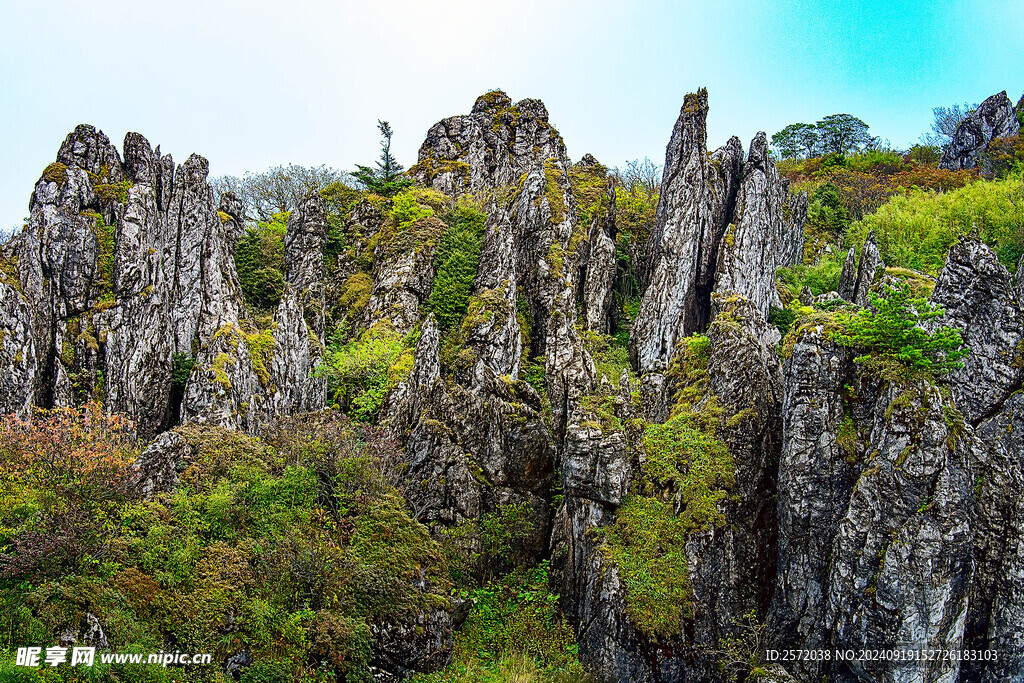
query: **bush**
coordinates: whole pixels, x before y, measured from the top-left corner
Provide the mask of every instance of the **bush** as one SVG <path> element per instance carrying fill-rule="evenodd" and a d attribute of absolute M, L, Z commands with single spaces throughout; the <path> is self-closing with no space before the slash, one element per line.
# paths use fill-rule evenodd
<path fill-rule="evenodd" d="M 256 309 L 266 310 L 275 308 L 280 302 L 284 286 L 284 241 L 289 215 L 287 212 L 275 215 L 272 221 L 259 223 L 247 229 L 239 241 L 235 253 L 235 263 L 244 299 L 249 306 Z"/>
<path fill-rule="evenodd" d="M 344 411 L 363 421 L 373 421 L 391 390 L 407 377 L 413 363 L 412 347 L 415 342 L 381 325 L 364 333 L 360 338 L 347 343 L 335 336 L 328 346 L 323 361 L 316 371 L 316 376 L 326 378 L 328 385 L 328 392 L 334 402 Z"/>
<path fill-rule="evenodd" d="M 6 417 L 0 425 L 0 508 L 6 512 L 0 530 L 0 548 L 7 560 L 0 583 L 0 628 L 12 644 L 54 644 L 67 632 L 78 634 L 88 612 L 98 618 L 114 652 L 192 651 L 213 653 L 214 663 L 244 649 L 254 658 L 242 679 L 255 681 L 370 680 L 372 625 L 400 620 L 422 608 L 446 604 L 450 582 L 437 545 L 408 512 L 393 483 L 395 444 L 386 433 L 357 425 L 333 412 L 290 418 L 269 427 L 266 442 L 223 429 L 191 425 L 176 430 L 193 454 L 174 492 L 139 500 L 121 485 L 138 449 L 124 420 L 89 407 L 80 411 L 55 411 L 37 416 L 32 423 Z M 50 546 L 44 563 L 28 562 L 27 546 L 15 538 L 47 529 L 46 514 L 75 507 L 88 513 L 55 529 L 65 539 L 71 522 L 81 542 L 73 557 Z M 221 681 L 220 667 L 165 670 L 158 666 L 102 668 L 97 661 L 96 680 L 170 681 L 169 670 L 181 681 Z M 26 680 L 82 680 L 76 669 L 62 667 L 26 673 Z M 0 663 L 0 678 L 7 681 L 13 671 Z M 90 542 L 84 531 L 102 533 L 99 543 Z"/>
<path fill-rule="evenodd" d="M 578 660 L 578 648 L 572 627 L 558 609 L 559 596 L 551 591 L 548 585 L 548 565 L 545 560 L 535 567 L 519 569 L 485 587 L 467 593 L 465 597 L 473 602 L 473 608 L 465 623 L 455 634 L 455 655 L 452 664 L 445 670 L 436 674 L 415 676 L 414 683 L 490 682 L 560 680 L 559 676 L 570 676 L 579 680 L 584 672 Z"/>
<path fill-rule="evenodd" d="M 886 286 L 884 295 L 870 294 L 871 306 L 845 318 L 843 331 L 832 336 L 838 343 L 866 351 L 866 353 L 855 358 L 855 362 L 879 364 L 896 362 L 910 370 L 938 377 L 962 366 L 958 361 L 968 353 L 960 333 L 953 328 L 940 327 L 933 332 L 926 331 L 921 324 L 943 315 L 945 311 L 932 307 L 925 298 L 914 298 L 909 283 L 903 282 L 896 287 Z"/>
<path fill-rule="evenodd" d="M 1003 263 L 1014 270 L 1013 254 L 1019 254 L 1024 243 L 1024 181 L 1019 174 L 991 182 L 977 182 L 946 193 L 915 191 L 894 197 L 870 216 L 850 227 L 849 241 L 861 245 L 870 230 L 876 233 L 881 254 L 886 264 L 920 271 L 934 275 L 941 269 L 949 249 L 958 237 L 977 230 L 981 239 L 995 248 Z"/>
<path fill-rule="evenodd" d="M 692 591 L 689 584 L 685 546 L 689 530 L 683 520 L 674 514 L 671 504 L 654 497 L 630 495 L 623 501 L 614 524 L 606 529 L 606 543 L 603 547 L 604 556 L 618 568 L 619 578 L 626 591 L 626 612 L 641 631 L 651 636 L 671 637 L 680 631 L 683 617 L 692 611 Z"/>
<path fill-rule="evenodd" d="M 486 214 L 467 204 L 459 204 L 445 219 L 449 228 L 441 239 L 438 249 L 434 256 L 435 274 L 433 286 L 425 308 L 436 316 L 439 328 L 443 334 L 456 325 L 467 311 L 469 298 L 477 273 L 486 219 Z"/>

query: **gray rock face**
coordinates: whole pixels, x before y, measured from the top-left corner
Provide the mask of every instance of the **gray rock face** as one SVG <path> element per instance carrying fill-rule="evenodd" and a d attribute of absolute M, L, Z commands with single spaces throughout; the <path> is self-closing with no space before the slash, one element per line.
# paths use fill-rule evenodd
<path fill-rule="evenodd" d="M 935 323 L 958 328 L 971 353 L 961 361 L 964 367 L 949 374 L 949 385 L 957 405 L 969 422 L 976 425 L 997 410 L 1010 394 L 1021 387 L 1024 362 L 1024 313 L 1020 291 L 1014 285 L 1009 273 L 1000 263 L 989 247 L 976 240 L 961 240 L 951 248 L 932 295 L 931 304 L 944 308 L 946 315 Z"/>
<path fill-rule="evenodd" d="M 433 284 L 434 272 L 433 260 L 437 248 L 429 245 L 417 245 L 415 248 L 384 256 L 374 268 L 373 283 L 368 304 L 362 314 L 361 329 L 369 329 L 386 320 L 399 334 L 408 334 L 421 320 L 421 308 L 429 296 Z M 427 230 L 436 231 L 444 225 L 436 218 L 427 218 L 420 221 Z"/>
<path fill-rule="evenodd" d="M 719 247 L 725 232 L 740 177 L 742 147 L 735 137 L 711 156 L 706 148 L 707 91 L 702 90 L 695 94 L 687 95 L 667 149 L 655 227 L 651 235 L 649 276 L 630 346 L 631 357 L 640 374 L 666 369 L 677 340 L 706 327 L 710 317 L 710 297 Z"/>
<path fill-rule="evenodd" d="M 706 149 L 707 93 L 703 90 L 687 96 L 668 147 L 655 227 L 651 235 L 646 287 L 630 344 L 631 357 L 640 374 L 665 371 L 679 339 L 706 328 L 711 318 L 711 291 L 730 292 L 750 299 L 766 318 L 771 306 L 782 306 L 776 290 L 775 272 L 779 266 L 796 264 L 803 256 L 803 229 L 807 208 L 806 194 L 791 197 L 769 157 L 764 133 L 754 139 L 746 163 L 742 163 L 742 148 L 736 137 L 710 156 Z"/>
<path fill-rule="evenodd" d="M 803 330 L 788 363 L 782 454 L 779 467 L 779 563 L 770 618 L 771 629 L 782 646 L 803 648 L 914 647 L 956 648 L 963 642 L 969 587 L 973 575 L 970 453 L 977 447 L 963 421 L 956 421 L 953 404 L 934 385 L 893 386 L 879 382 L 850 367 L 846 355 L 814 329 Z M 911 662 L 805 663 L 800 670 L 811 679 L 827 674 L 831 680 L 957 680 L 958 662 Z"/>
<path fill-rule="evenodd" d="M 320 354 L 319 339 L 309 340 L 306 324 L 281 325 L 289 311 L 280 311 L 278 336 L 261 337 L 260 355 L 278 346 L 293 351 L 289 359 L 297 363 L 287 373 L 280 367 L 275 378 L 291 383 L 284 393 L 308 394 L 308 400 L 274 399 L 266 357 L 254 359 L 248 347 L 256 331 L 247 320 L 233 261 L 233 247 L 242 231 L 240 202 L 227 193 L 218 208 L 207 181 L 208 162 L 195 154 L 178 168 L 136 132 L 126 135 L 124 163 L 105 135 L 90 126 L 79 126 L 63 143 L 56 163 L 47 168 L 32 194 L 30 222 L 17 237 L 4 261 L 13 263 L 14 275 L 6 269 L 0 319 L 10 338 L 3 346 L 12 375 L 34 376 L 7 400 L 19 405 L 64 406 L 92 398 L 102 399 L 109 410 L 135 416 L 144 435 L 153 435 L 176 422 L 180 410 L 170 381 L 175 357 L 195 357 L 203 371 L 195 373 L 181 410 L 186 419 L 199 416 L 218 424 L 255 427 L 260 421 L 253 412 L 313 405 L 317 391 L 307 372 Z M 322 240 L 322 208 L 303 206 L 291 227 L 289 277 L 305 296 L 324 278 L 317 239 Z M 323 336 L 323 303 L 314 295 L 301 303 L 315 336 Z M 227 403 L 221 393 L 227 381 L 237 391 Z M 31 341 L 24 335 L 30 325 Z"/>
<path fill-rule="evenodd" d="M 720 248 L 715 277 L 715 291 L 720 292 L 731 292 L 749 299 L 766 320 L 771 307 L 782 308 L 782 303 L 776 288 L 775 271 L 785 263 L 779 260 L 784 251 L 783 236 L 788 241 L 799 242 L 802 257 L 802 220 L 796 225 L 786 185 L 781 182 L 778 172 L 768 153 L 768 145 L 764 133 L 759 133 L 752 142 L 743 170 L 730 222 Z M 789 251 L 793 251 L 795 244 L 784 247 Z"/>
<path fill-rule="evenodd" d="M 974 476 L 978 513 L 974 555 L 977 568 L 971 592 L 964 642 L 966 648 L 992 649 L 1001 653 L 998 662 L 964 662 L 964 680 L 1007 681 L 1024 679 L 1024 654 L 1018 644 L 1024 641 L 1024 497 L 1006 493 L 1024 488 L 1024 462 L 1020 459 L 1024 449 L 1024 394 L 1017 392 L 1009 398 L 998 413 L 978 426 L 976 431 L 981 447 L 975 450 Z"/>
<path fill-rule="evenodd" d="M 843 266 L 837 291 L 839 297 L 849 302 L 862 306 L 866 306 L 869 300 L 869 293 L 878 273 L 880 268 L 884 268 L 874 231 L 870 231 L 861 252 L 861 257 L 858 266 L 854 247 L 851 247 Z"/>
<path fill-rule="evenodd" d="M 595 217 L 588 233 L 587 246 L 584 262 L 585 273 L 581 301 L 583 312 L 582 318 L 586 329 L 605 334 L 612 333 L 610 312 L 614 303 L 614 287 L 617 271 L 615 238 L 616 196 L 614 185 L 609 182 L 606 192 L 608 212 L 604 217 Z"/>
<path fill-rule="evenodd" d="M 824 620 L 830 546 L 856 478 L 855 465 L 848 462 L 836 438 L 845 415 L 841 391 L 849 367 L 849 352 L 829 342 L 821 327 L 800 331 L 785 368 L 786 388 L 783 404 L 782 451 L 778 473 L 778 508 L 779 520 L 778 561 L 771 615 L 772 630 L 783 643 L 806 643 L 810 648 L 823 645 L 820 627 Z"/>
<path fill-rule="evenodd" d="M 848 302 L 852 302 L 856 299 L 857 268 L 856 247 L 850 247 L 843 265 L 837 289 L 838 296 Z"/>
<path fill-rule="evenodd" d="M 988 98 L 973 112 L 966 116 L 957 127 L 952 139 L 939 162 L 939 167 L 951 170 L 972 169 L 985 166 L 982 154 L 989 143 L 995 138 L 1015 136 L 1019 133 L 1020 125 L 1016 117 L 1013 104 L 1005 90 Z"/>
<path fill-rule="evenodd" d="M 499 376 L 485 366 L 484 383 L 475 391 L 447 382 L 440 375 L 439 345 L 440 339 L 434 317 L 427 317 L 415 350 L 415 362 L 408 381 L 398 386 L 388 411 L 391 426 L 407 436 L 406 447 L 410 465 L 409 475 L 415 483 L 406 493 L 412 507 L 423 520 L 450 527 L 508 505 L 526 505 L 532 512 L 530 517 L 537 530 L 536 544 L 530 552 L 542 552 L 550 522 L 545 512 L 554 470 L 553 439 L 544 422 L 539 397 L 528 383 Z"/>
<path fill-rule="evenodd" d="M 453 197 L 469 193 L 477 193 L 516 183 L 522 175 L 530 170 L 538 159 L 566 159 L 565 145 L 560 135 L 549 125 L 547 110 L 539 100 L 525 99 L 514 105 L 504 92 L 494 91 L 477 98 L 471 114 L 449 117 L 431 127 L 420 150 L 418 163 L 410 169 L 410 174 L 421 182 Z"/>
<path fill-rule="evenodd" d="M 552 566 L 567 609 L 577 622 L 581 656 L 599 679 L 657 681 L 720 679 L 714 652 L 720 638 L 735 635 L 733 619 L 752 611 L 763 614 L 768 606 L 773 565 L 762 558 L 774 556 L 775 510 L 773 502 L 774 458 L 778 451 L 779 413 L 782 389 L 779 363 L 772 344 L 764 345 L 766 322 L 752 302 L 733 296 L 715 303 L 716 317 L 708 331 L 710 350 L 708 363 L 709 393 L 730 418 L 721 434 L 736 462 L 735 497 L 719 506 L 728 524 L 692 534 L 687 544 L 688 570 L 695 608 L 676 637 L 653 640 L 637 630 L 625 612 L 626 593 L 614 566 L 609 565 L 594 531 L 610 523 L 636 473 L 637 436 L 607 423 L 586 406 L 578 405 L 567 426 L 562 462 L 565 502 L 556 515 L 552 539 Z M 625 425 L 640 409 L 630 398 L 634 389 L 625 373 L 611 404 L 619 421 Z M 758 529 L 758 534 L 745 533 L 746 529 Z"/>
<path fill-rule="evenodd" d="M 0 328 L 0 414 L 15 413 L 23 417 L 28 415 L 34 402 L 35 389 L 37 382 L 37 358 L 35 348 L 33 312 L 27 300 L 21 293 L 18 281 L 0 274 L 0 309 L 4 314 Z"/>

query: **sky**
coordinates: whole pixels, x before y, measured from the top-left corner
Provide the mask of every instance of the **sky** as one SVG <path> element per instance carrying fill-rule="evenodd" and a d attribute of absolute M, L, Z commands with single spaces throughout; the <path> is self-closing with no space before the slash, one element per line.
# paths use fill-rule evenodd
<path fill-rule="evenodd" d="M 181 163 L 194 151 L 210 160 L 211 176 L 259 171 L 278 164 L 327 165 L 342 171 L 373 162 L 379 153 L 378 119 L 389 120 L 395 132 L 392 152 L 408 168 L 430 126 L 444 117 L 469 112 L 477 96 L 499 87 L 515 101 L 528 97 L 543 99 L 574 160 L 589 152 L 611 167 L 648 156 L 659 165 L 684 96 L 702 86 L 709 89 L 708 143 L 713 148 L 737 134 L 746 148 L 758 130 L 772 134 L 792 122 L 813 122 L 833 113 L 851 113 L 869 124 L 871 133 L 905 149 L 930 128 L 933 107 L 979 101 L 1005 89 L 1015 103 L 1024 89 L 1024 1 L 1006 0 L 724 2 L 508 0 L 496 3 L 479 0 L 380 0 L 200 1 L 90 0 L 84 2 L 0 1 L 0 230 L 21 224 L 35 182 L 75 124 L 90 123 L 103 130 L 120 149 L 125 132 L 136 131 Z"/>

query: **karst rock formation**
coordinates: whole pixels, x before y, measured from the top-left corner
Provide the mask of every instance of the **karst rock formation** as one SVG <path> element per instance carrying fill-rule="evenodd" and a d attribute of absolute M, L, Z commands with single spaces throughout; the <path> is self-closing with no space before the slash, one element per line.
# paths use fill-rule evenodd
<path fill-rule="evenodd" d="M 636 246 L 641 302 L 628 339 L 632 370 L 615 379 L 600 374 L 584 337 L 615 330 L 613 303 L 617 284 L 615 184 L 604 188 L 604 214 L 583 218 L 569 175 L 575 169 L 543 103 L 493 92 L 480 97 L 470 111 L 431 126 L 410 175 L 453 200 L 471 194 L 485 205 L 487 221 L 457 362 L 446 356 L 438 320 L 424 308 L 434 282 L 433 246 L 384 254 L 375 259 L 367 303 L 353 324 L 364 331 L 386 319 L 401 334 L 418 331 L 411 372 L 387 398 L 381 421 L 402 439 L 414 484 L 407 495 L 420 520 L 439 531 L 515 503 L 527 511 L 533 532 L 527 553 L 550 559 L 552 580 L 577 634 L 581 659 L 599 682 L 723 681 L 716 650 L 749 614 L 765 629 L 764 646 L 803 649 L 920 646 L 1000 650 L 999 661 L 787 661 L 771 671 L 778 681 L 1024 681 L 1024 397 L 1024 268 L 1012 277 L 984 244 L 968 239 L 955 245 L 931 295 L 972 351 L 944 382 L 901 386 L 868 374 L 814 322 L 792 333 L 783 350 L 769 311 L 782 306 L 775 271 L 802 261 L 808 197 L 791 192 L 771 161 L 763 132 L 745 148 L 736 137 L 714 151 L 707 148 L 708 93 L 687 94 L 666 148 L 660 198 L 648 241 Z M 170 490 L 191 445 L 172 428 L 179 424 L 214 425 L 256 434 L 274 417 L 318 410 L 326 403 L 326 381 L 316 376 L 344 272 L 325 271 L 326 208 L 315 194 L 292 211 L 285 238 L 285 290 L 268 329 L 260 329 L 244 303 L 234 261 L 234 246 L 244 230 L 241 203 L 228 192 L 215 204 L 205 159 L 195 154 L 179 165 L 137 133 L 128 133 L 120 152 L 94 127 L 82 124 L 69 135 L 31 193 L 30 219 L 0 255 L 0 411 L 28 414 L 32 407 L 70 406 L 99 397 L 107 410 L 131 415 L 152 444 L 138 466 L 145 491 Z M 648 481 L 642 424 L 663 424 L 679 415 L 681 394 L 688 410 L 720 410 L 716 434 L 735 465 L 728 495 L 716 503 L 722 523 L 700 525 L 684 539 L 690 603 L 667 632 L 651 633 L 632 618 L 629 589 L 606 543 L 625 501 Z M 441 668 L 451 656 L 452 610 L 437 608 L 418 628 L 382 627 L 376 647 L 381 668 L 394 673 Z M 962 125 L 941 163 L 949 168 L 972 168 L 977 150 L 994 137 L 1018 132 L 1006 93 L 990 98 Z M 838 296 L 863 306 L 884 268 L 873 234 L 859 255 L 850 250 Z M 366 236 L 380 228 L 382 217 L 364 201 L 345 218 Z M 699 381 L 693 384 L 687 338 L 706 334 Z M 526 380 L 526 364 L 542 367 L 546 396 Z M 681 513 L 680 497 L 664 496 Z"/>

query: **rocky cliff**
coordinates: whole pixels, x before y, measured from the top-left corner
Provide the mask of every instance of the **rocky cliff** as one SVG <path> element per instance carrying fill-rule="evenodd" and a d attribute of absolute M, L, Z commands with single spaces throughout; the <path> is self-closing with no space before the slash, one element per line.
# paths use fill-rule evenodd
<path fill-rule="evenodd" d="M 887 276 L 874 235 L 848 255 L 835 296 L 805 315 L 783 341 L 768 316 L 782 306 L 775 271 L 801 261 L 808 197 L 790 192 L 771 161 L 763 132 L 745 150 L 736 137 L 714 151 L 707 150 L 708 93 L 687 94 L 668 143 L 656 213 L 644 245 L 621 248 L 616 179 L 590 155 L 574 165 L 542 102 L 491 92 L 479 98 L 469 112 L 431 126 L 411 173 L 431 210 L 400 222 L 386 199 L 364 196 L 334 216 L 316 194 L 291 211 L 284 238 L 283 295 L 272 312 L 253 311 L 243 299 L 233 253 L 245 227 L 240 202 L 228 192 L 215 204 L 204 158 L 194 155 L 180 166 L 132 132 L 119 151 L 92 126 L 78 126 L 34 187 L 27 226 L 0 252 L 0 410 L 14 412 L 101 399 L 108 410 L 134 416 L 144 437 L 159 436 L 137 464 L 139 486 L 147 493 L 172 489 L 193 445 L 172 426 L 182 423 L 260 433 L 275 417 L 320 410 L 328 400 L 327 379 L 318 371 L 329 333 L 351 344 L 385 335 L 410 341 L 375 415 L 405 446 L 408 508 L 439 537 L 514 513 L 519 530 L 508 552 L 490 554 L 479 536 L 464 537 L 480 574 L 500 573 L 513 558 L 550 558 L 553 584 L 578 636 L 580 658 L 599 681 L 724 681 L 722 643 L 809 649 L 913 647 L 999 649 L 998 663 L 946 661 L 797 662 L 767 672 L 778 680 L 1005 681 L 1024 678 L 1019 646 L 1024 618 L 1024 509 L 1013 492 L 1024 483 L 1020 438 L 1024 286 L 978 241 L 962 240 L 952 250 L 930 300 L 946 310 L 933 324 L 957 328 L 971 350 L 962 367 L 942 380 L 865 365 L 836 340 L 837 305 L 866 306 Z M 451 608 L 420 614 L 421 626 L 382 625 L 377 635 L 383 677 L 444 666 L 450 653 Z M 458 206 L 484 213 L 475 254 L 479 261 L 456 316 L 435 302 Z M 986 101 L 973 120 L 985 140 L 1009 130 L 1000 103 Z M 625 260 L 638 255 L 639 301 L 632 320 L 622 299 Z M 326 258 L 330 225 L 343 225 L 347 250 Z"/>
<path fill-rule="evenodd" d="M 944 151 L 939 163 L 940 168 L 953 170 L 978 168 L 984 172 L 989 172 L 988 163 L 983 154 L 994 139 L 1018 135 L 1020 128 L 1014 105 L 1005 91 L 985 99 L 977 109 L 967 114 L 957 127 L 949 144 Z"/>

